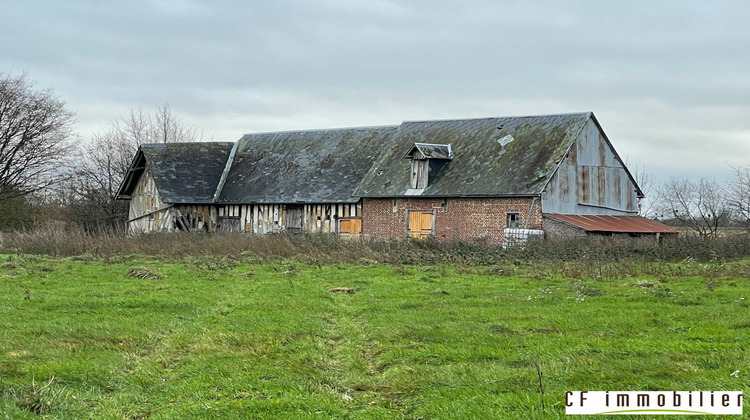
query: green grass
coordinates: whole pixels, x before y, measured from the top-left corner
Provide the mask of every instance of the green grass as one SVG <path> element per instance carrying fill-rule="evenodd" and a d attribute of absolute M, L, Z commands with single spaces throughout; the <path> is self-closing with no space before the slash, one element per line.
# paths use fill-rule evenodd
<path fill-rule="evenodd" d="M 607 269 L 605 278 L 579 278 L 580 267 L 560 263 L 556 267 L 528 265 L 498 268 L 389 266 L 364 260 L 359 264 L 305 264 L 289 260 L 266 263 L 208 257 L 171 262 L 140 256 L 124 256 L 102 260 L 89 257 L 63 258 L 0 255 L 0 412 L 7 418 L 222 418 L 457 418 L 563 418 L 565 390 L 748 390 L 750 367 L 750 285 L 747 261 L 702 265 L 691 263 Z M 543 375 L 545 413 L 541 407 L 537 364 Z M 354 289 L 353 294 L 328 291 L 336 286 Z"/>

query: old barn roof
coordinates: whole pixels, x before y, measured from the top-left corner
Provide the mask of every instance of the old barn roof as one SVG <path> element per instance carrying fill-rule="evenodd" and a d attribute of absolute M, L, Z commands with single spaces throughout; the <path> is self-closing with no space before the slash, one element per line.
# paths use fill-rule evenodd
<path fill-rule="evenodd" d="M 171 143 L 143 144 L 137 152 L 129 171 L 118 192 L 118 198 L 126 198 L 130 196 L 144 170 L 149 170 L 159 191 L 161 200 L 166 203 L 210 203 L 212 200 L 233 145 L 229 142 L 197 142 L 195 143 Z"/>
<path fill-rule="evenodd" d="M 296 131 L 245 135 L 240 140 L 219 196 L 218 202 L 229 203 L 349 203 L 358 201 L 352 192 L 370 168 L 373 161 L 392 145 L 396 126 L 358 128 L 309 131 Z"/>
<path fill-rule="evenodd" d="M 554 173 L 558 164 L 592 115 L 588 113 L 558 115 L 410 122 L 392 126 L 248 134 L 235 143 L 186 143 L 146 144 L 141 147 L 117 198 L 128 198 L 143 171 L 142 161 L 148 161 L 163 200 L 168 203 L 352 203 L 363 197 L 401 197 L 410 190 L 410 161 L 404 155 L 417 150 L 425 157 L 446 162 L 420 193 L 422 197 L 507 196 L 539 195 Z"/>
<path fill-rule="evenodd" d="M 639 216 L 592 215 L 550 214 L 545 214 L 545 216 L 584 230 L 588 232 L 631 233 L 678 233 L 679 230 L 656 221 Z"/>
<path fill-rule="evenodd" d="M 373 164 L 354 194 L 363 197 L 402 197 L 410 188 L 410 163 L 402 157 L 416 145 L 422 143 L 451 145 L 452 160 L 443 167 L 434 181 L 423 190 L 420 195 L 441 197 L 460 196 L 506 196 L 539 194 L 554 172 L 558 164 L 592 114 L 587 112 L 576 114 L 416 122 L 403 122 L 394 136 L 394 142 Z"/>

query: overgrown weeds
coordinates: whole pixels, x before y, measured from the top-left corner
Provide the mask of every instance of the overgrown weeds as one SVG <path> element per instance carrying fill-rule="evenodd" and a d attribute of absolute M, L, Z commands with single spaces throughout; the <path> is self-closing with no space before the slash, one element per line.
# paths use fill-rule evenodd
<path fill-rule="evenodd" d="M 527 246 L 506 249 L 480 241 L 443 243 L 433 240 L 341 240 L 332 235 L 322 234 L 297 235 L 289 234 L 258 236 L 237 234 L 159 233 L 131 236 L 106 232 L 90 233 L 80 230 L 47 229 L 33 232 L 0 234 L 0 253 L 44 255 L 71 257 L 83 262 L 89 262 L 101 258 L 109 259 L 138 254 L 177 258 L 203 258 L 196 262 L 206 269 L 223 269 L 234 261 L 262 263 L 282 259 L 291 259 L 312 263 L 353 263 L 367 265 L 375 262 L 402 265 L 456 265 L 488 267 L 496 275 L 513 275 L 532 262 L 549 262 L 553 271 L 567 270 L 565 275 L 577 278 L 620 279 L 642 274 L 642 263 L 655 262 L 718 263 L 735 260 L 750 256 L 750 236 L 743 235 L 707 240 L 693 237 L 671 238 L 660 243 L 651 240 L 632 238 L 620 238 L 530 241 Z M 741 267 L 745 275 L 750 274 L 750 266 Z M 0 269 L 10 269 L 12 264 L 4 263 Z"/>

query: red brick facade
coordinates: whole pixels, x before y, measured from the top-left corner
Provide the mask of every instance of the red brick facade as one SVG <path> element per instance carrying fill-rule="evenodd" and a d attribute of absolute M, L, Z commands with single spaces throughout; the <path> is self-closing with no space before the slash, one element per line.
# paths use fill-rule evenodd
<path fill-rule="evenodd" d="M 382 239 L 389 238 L 402 238 L 407 236 L 407 210 L 434 210 L 434 237 L 441 241 L 482 239 L 492 243 L 502 243 L 504 231 L 507 226 L 507 213 L 516 213 L 520 215 L 519 226 L 525 227 L 533 198 L 453 198 L 441 199 L 419 198 L 389 199 L 373 199 L 363 198 L 363 209 L 362 232 L 365 237 Z M 528 229 L 542 229 L 541 201 L 535 200 L 528 225 Z"/>

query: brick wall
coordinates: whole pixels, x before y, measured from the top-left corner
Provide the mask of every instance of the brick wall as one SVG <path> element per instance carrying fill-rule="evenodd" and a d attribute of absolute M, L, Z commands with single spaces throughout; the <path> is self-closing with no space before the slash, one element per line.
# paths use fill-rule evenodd
<path fill-rule="evenodd" d="M 364 236 L 381 239 L 390 238 L 402 238 L 406 236 L 406 218 L 407 210 L 435 210 L 435 227 L 434 236 L 441 241 L 483 239 L 491 243 L 502 243 L 503 231 L 506 227 L 507 212 L 515 212 L 520 214 L 520 227 L 525 227 L 532 198 L 459 198 L 437 199 L 420 198 L 396 199 L 373 199 L 363 198 L 363 212 L 362 231 Z M 541 202 L 537 199 L 527 228 L 534 229 L 541 229 L 542 225 Z"/>
<path fill-rule="evenodd" d="M 544 222 L 545 237 L 550 238 L 567 238 L 586 237 L 587 233 L 582 229 L 570 225 L 551 218 L 545 217 Z"/>

